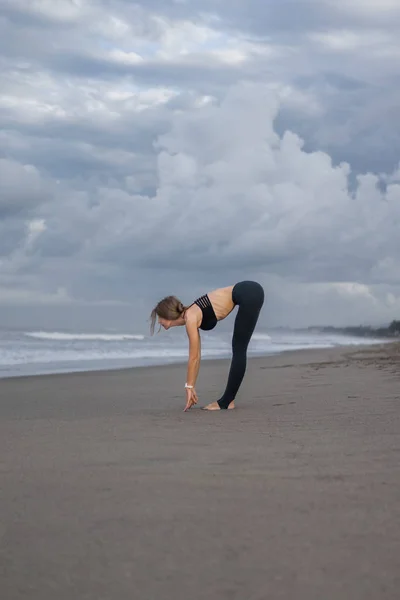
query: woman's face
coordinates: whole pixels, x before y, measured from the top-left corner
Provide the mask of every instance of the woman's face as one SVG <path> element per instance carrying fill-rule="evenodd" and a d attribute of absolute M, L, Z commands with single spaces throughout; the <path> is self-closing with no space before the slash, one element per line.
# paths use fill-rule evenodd
<path fill-rule="evenodd" d="M 168 330 L 171 326 L 171 321 L 163 318 L 162 317 L 158 317 L 158 323 L 166 330 Z"/>

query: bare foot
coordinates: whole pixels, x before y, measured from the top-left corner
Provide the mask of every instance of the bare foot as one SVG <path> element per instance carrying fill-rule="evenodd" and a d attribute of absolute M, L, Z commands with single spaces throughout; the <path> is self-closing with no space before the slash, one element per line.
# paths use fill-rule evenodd
<path fill-rule="evenodd" d="M 211 411 L 216 410 L 221 410 L 221 408 L 219 406 L 218 402 L 214 402 L 210 404 L 203 408 L 203 410 L 207 410 Z M 228 408 L 228 410 L 236 408 L 233 400 L 229 405 Z"/>

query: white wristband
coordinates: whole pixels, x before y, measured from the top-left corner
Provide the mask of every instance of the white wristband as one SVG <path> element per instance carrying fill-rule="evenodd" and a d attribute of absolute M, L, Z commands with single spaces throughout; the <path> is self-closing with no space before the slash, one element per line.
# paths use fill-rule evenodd
<path fill-rule="evenodd" d="M 185 388 L 188 389 L 193 389 L 194 387 L 195 386 L 189 385 L 186 383 L 185 384 Z"/>

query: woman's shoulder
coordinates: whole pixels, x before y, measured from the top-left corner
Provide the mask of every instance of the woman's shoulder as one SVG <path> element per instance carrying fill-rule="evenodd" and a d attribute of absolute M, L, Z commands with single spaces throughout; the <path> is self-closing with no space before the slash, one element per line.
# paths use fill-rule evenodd
<path fill-rule="evenodd" d="M 201 322 L 202 315 L 201 311 L 195 302 L 194 302 L 185 309 L 184 318 L 186 328 L 196 325 L 198 328 Z"/>

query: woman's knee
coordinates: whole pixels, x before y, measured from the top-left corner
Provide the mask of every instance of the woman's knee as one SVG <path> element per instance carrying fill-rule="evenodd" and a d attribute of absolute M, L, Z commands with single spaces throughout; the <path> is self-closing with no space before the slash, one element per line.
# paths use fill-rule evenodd
<path fill-rule="evenodd" d="M 233 343 L 232 346 L 232 350 L 233 358 L 237 361 L 246 361 L 247 355 L 247 353 L 248 343 L 244 344 L 241 342 L 237 343 Z"/>

